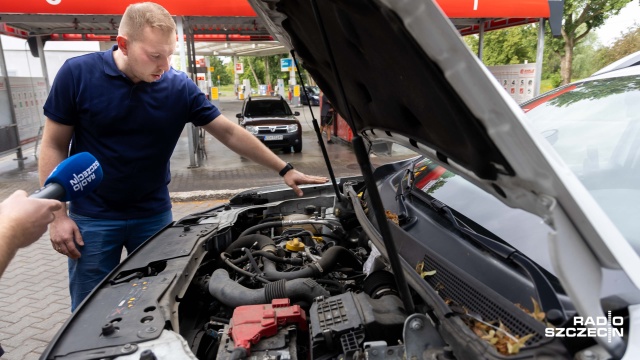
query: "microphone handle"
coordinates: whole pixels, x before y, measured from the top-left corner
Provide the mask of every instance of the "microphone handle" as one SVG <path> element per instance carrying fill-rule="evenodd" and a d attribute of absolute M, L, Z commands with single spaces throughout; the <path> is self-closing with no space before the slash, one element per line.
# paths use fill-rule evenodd
<path fill-rule="evenodd" d="M 63 198 L 65 194 L 65 189 L 60 185 L 56 183 L 49 183 L 29 196 L 30 198 L 47 199 L 54 199 L 59 200 Z"/>

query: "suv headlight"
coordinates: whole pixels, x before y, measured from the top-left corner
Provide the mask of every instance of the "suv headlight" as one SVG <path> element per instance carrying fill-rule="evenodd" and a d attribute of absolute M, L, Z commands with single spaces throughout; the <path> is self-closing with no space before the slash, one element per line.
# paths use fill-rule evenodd
<path fill-rule="evenodd" d="M 296 132 L 298 129 L 298 125 L 296 124 L 292 124 L 294 125 L 287 125 L 287 131 L 291 133 L 292 132 Z"/>
<path fill-rule="evenodd" d="M 258 130 L 256 126 L 246 126 L 245 129 L 254 135 L 256 135 L 258 134 Z"/>

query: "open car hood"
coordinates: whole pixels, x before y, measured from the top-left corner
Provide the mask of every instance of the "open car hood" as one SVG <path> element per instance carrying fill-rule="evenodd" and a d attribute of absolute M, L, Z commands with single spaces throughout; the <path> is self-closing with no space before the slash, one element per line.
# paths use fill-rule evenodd
<path fill-rule="evenodd" d="M 327 1 L 300 2 L 293 0 L 267 1 L 249 0 L 271 33 L 294 52 L 338 111 L 354 129 L 354 134 L 359 134 L 370 140 L 385 139 L 405 145 L 471 181 L 507 204 L 537 214 L 555 230 L 549 237 L 554 266 L 564 286 L 574 299 L 597 299 L 602 267 L 623 269 L 636 286 L 640 288 L 640 263 L 636 253 L 570 170 L 555 153 L 548 143 L 527 124 L 524 113 L 462 42 L 456 30 L 435 3 L 421 0 Z M 585 301 L 577 306 L 582 314 L 601 315 L 598 301 Z"/>

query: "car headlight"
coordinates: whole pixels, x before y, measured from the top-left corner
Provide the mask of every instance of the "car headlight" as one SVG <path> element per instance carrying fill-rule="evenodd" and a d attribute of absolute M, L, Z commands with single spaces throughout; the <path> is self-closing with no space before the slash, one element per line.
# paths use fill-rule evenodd
<path fill-rule="evenodd" d="M 298 125 L 296 124 L 292 124 L 294 125 L 287 125 L 287 131 L 291 133 L 292 132 L 296 132 L 298 129 Z"/>
<path fill-rule="evenodd" d="M 253 126 L 246 126 L 245 129 L 254 135 L 257 135 L 258 134 L 258 130 L 257 127 Z"/>

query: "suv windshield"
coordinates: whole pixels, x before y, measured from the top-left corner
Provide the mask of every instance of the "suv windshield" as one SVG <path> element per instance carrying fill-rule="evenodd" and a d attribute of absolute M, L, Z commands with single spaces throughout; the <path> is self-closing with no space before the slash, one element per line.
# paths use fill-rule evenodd
<path fill-rule="evenodd" d="M 543 134 L 563 160 L 580 179 L 595 199 L 638 253 L 640 253 L 640 185 L 640 76 L 625 76 L 587 81 L 566 86 L 522 106 L 534 127 Z"/>
<path fill-rule="evenodd" d="M 246 104 L 244 115 L 246 117 L 278 116 L 286 116 L 293 115 L 289 107 L 284 100 L 254 100 L 250 101 Z"/>

